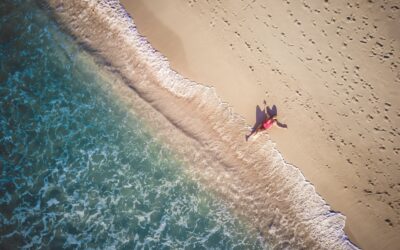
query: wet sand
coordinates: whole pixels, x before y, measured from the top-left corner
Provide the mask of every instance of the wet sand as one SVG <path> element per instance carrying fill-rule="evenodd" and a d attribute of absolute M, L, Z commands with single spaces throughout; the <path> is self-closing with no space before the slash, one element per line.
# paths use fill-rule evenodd
<path fill-rule="evenodd" d="M 371 1 L 334 3 L 329 1 L 319 2 L 315 1 L 268 3 L 261 1 L 214 2 L 209 3 L 193 1 L 139 1 L 125 0 L 121 2 L 132 16 L 139 30 L 155 48 L 168 58 L 173 69 L 189 79 L 215 88 L 221 98 L 232 106 L 234 111 L 244 117 L 250 128 L 254 124 L 256 117 L 256 106 L 263 108 L 263 101 L 278 108 L 279 119 L 288 125 L 288 129 L 271 129 L 269 134 L 286 161 L 297 166 L 332 208 L 342 213 L 347 217 L 345 229 L 351 240 L 364 249 L 394 249 L 400 245 L 400 140 L 400 104 L 399 99 L 400 33 L 397 28 L 400 24 L 400 6 L 394 1 L 375 3 Z M 259 138 L 254 137 L 247 142 L 243 133 L 243 143 L 253 143 Z"/>

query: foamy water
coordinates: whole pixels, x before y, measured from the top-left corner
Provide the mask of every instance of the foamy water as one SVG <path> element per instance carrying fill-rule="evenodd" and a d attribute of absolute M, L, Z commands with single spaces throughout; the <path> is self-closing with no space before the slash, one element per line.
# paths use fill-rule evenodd
<path fill-rule="evenodd" d="M 331 211 L 328 205 L 315 191 L 314 187 L 306 181 L 299 170 L 285 162 L 266 134 L 262 135 L 257 142 L 245 143 L 244 139 L 247 129 L 245 122 L 226 105 L 220 101 L 214 90 L 185 79 L 171 70 L 166 59 L 153 50 L 146 40 L 139 35 L 132 20 L 117 1 L 50 1 L 48 3 L 53 10 L 58 21 L 96 58 L 97 62 L 114 74 L 117 80 L 113 86 L 119 99 L 142 120 L 153 136 L 165 144 L 178 155 L 184 166 L 183 171 L 196 180 L 204 187 L 221 198 L 231 211 L 248 223 L 257 232 L 252 236 L 266 239 L 271 247 L 297 249 L 352 249 L 356 247 L 349 242 L 343 231 L 345 220 L 344 216 Z"/>
<path fill-rule="evenodd" d="M 0 84 L 0 249 L 153 249 L 238 248 L 261 249 L 263 245 L 260 237 L 230 212 L 226 203 L 220 201 L 186 176 L 182 163 L 167 146 L 154 138 L 131 106 L 136 104 L 123 99 L 120 92 L 127 90 L 94 63 L 90 56 L 79 48 L 74 40 L 62 33 L 54 22 L 32 1 L 0 2 L 0 10 L 8 10 L 0 15 L 1 36 L 0 55 L 1 59 Z"/>
<path fill-rule="evenodd" d="M 280 248 L 331 248 L 340 249 L 355 248 L 348 240 L 343 231 L 345 220 L 344 216 L 333 212 L 320 196 L 315 191 L 314 187 L 306 181 L 298 169 L 284 162 L 280 154 L 266 135 L 257 142 L 249 144 L 244 143 L 244 135 L 246 131 L 244 120 L 234 114 L 226 104 L 221 103 L 214 90 L 187 80 L 171 70 L 166 60 L 151 48 L 147 41 L 138 34 L 133 22 L 117 1 L 89 1 L 85 2 L 75 1 L 64 3 L 57 1 L 48 1 L 57 14 L 58 20 L 87 47 L 91 49 L 100 60 L 124 80 L 145 103 L 141 111 L 163 140 L 179 153 L 187 163 L 188 171 L 202 183 L 232 205 L 236 213 L 249 219 L 253 227 L 274 246 Z"/>

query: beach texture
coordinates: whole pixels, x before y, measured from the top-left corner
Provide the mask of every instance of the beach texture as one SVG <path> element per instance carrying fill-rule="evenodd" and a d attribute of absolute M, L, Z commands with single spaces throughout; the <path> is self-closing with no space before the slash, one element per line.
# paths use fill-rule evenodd
<path fill-rule="evenodd" d="M 288 125 L 288 130 L 272 129 L 268 134 L 285 160 L 299 168 L 333 210 L 339 211 L 346 216 L 346 233 L 355 244 L 364 249 L 396 249 L 400 244 L 400 100 L 400 78 L 399 74 L 400 58 L 400 4 L 396 1 L 283 1 L 275 2 L 257 1 L 141 1 L 123 0 L 121 2 L 133 18 L 140 34 L 144 36 L 156 50 L 160 51 L 169 60 L 171 67 L 184 77 L 202 84 L 215 87 L 217 94 L 251 126 L 255 123 L 257 104 L 263 109 L 264 99 L 269 106 L 277 105 L 280 120 Z M 256 144 L 265 137 L 255 137 L 245 142 L 245 131 L 237 131 L 242 135 L 244 145 Z"/>
<path fill-rule="evenodd" d="M 279 249 L 283 248 L 300 249 L 357 249 L 344 232 L 345 216 L 332 210 L 326 202 L 316 191 L 314 187 L 297 168 L 285 161 L 268 134 L 259 134 L 258 140 L 254 140 L 250 143 L 244 143 L 244 136 L 248 131 L 248 126 L 242 116 L 220 98 L 214 88 L 202 85 L 184 77 L 172 69 L 166 58 L 154 49 L 150 43 L 138 32 L 134 21 L 118 1 L 111 0 L 91 1 L 70 1 L 48 0 L 44 6 L 50 9 L 60 26 L 74 37 L 78 43 L 92 55 L 98 65 L 106 70 L 125 86 L 117 99 L 128 99 L 134 103 L 131 108 L 144 122 L 151 133 L 178 156 L 185 172 L 212 194 L 219 198 L 234 214 L 252 228 L 254 235 L 268 247 Z"/>
<path fill-rule="evenodd" d="M 147 115 L 153 114 L 127 85 L 111 74 L 71 37 L 60 30 L 47 8 L 41 8 L 35 0 L 7 1 L 0 2 L 0 114 L 0 249 L 220 249 L 264 249 L 264 243 L 253 230 L 231 212 L 225 203 L 186 175 L 185 168 L 174 153 L 164 144 L 150 133 L 140 116 L 136 115 L 135 109 L 145 110 Z"/>

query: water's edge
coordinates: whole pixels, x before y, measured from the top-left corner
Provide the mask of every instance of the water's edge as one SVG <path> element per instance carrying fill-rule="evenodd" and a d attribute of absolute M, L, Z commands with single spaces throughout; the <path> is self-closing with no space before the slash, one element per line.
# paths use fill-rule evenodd
<path fill-rule="evenodd" d="M 49 18 L 49 10 L 39 8 L 35 0 L 6 0 L 0 2 L 0 139 L 0 249 L 142 249 L 199 249 L 263 249 L 265 245 L 257 234 L 230 212 L 229 207 L 203 186 L 191 179 L 182 163 L 169 146 L 152 135 L 141 116 L 135 110 L 146 110 L 146 114 L 156 118 L 157 114 L 123 82 L 108 71 L 106 66 L 96 63 L 95 58 L 76 43 L 75 39 L 61 31 L 59 25 Z"/>
<path fill-rule="evenodd" d="M 244 134 L 248 131 L 245 122 L 239 115 L 235 114 L 227 104 L 223 104 L 213 89 L 185 79 L 170 68 L 166 59 L 152 48 L 146 40 L 137 31 L 131 18 L 117 1 L 76 1 L 46 0 L 46 4 L 52 9 L 58 22 L 83 44 L 105 66 L 124 80 L 135 93 L 149 105 L 142 109 L 143 116 L 156 126 L 154 130 L 169 144 L 184 157 L 189 169 L 200 181 L 214 190 L 222 197 L 233 205 L 236 212 L 249 220 L 264 238 L 277 248 L 356 249 L 343 232 L 345 217 L 341 214 L 332 212 L 330 208 L 296 167 L 286 163 L 267 135 L 263 135 L 257 142 L 244 143 Z M 149 109 L 157 110 L 158 114 L 149 116 Z"/>

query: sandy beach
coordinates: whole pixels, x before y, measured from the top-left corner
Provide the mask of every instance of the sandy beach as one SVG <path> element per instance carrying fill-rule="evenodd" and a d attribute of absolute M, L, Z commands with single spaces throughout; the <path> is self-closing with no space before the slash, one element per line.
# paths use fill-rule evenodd
<path fill-rule="evenodd" d="M 400 5 L 394 1 L 300 1 L 282 1 L 275 3 L 256 0 L 250 1 L 149 1 L 123 0 L 122 3 L 134 20 L 139 32 L 150 42 L 153 47 L 167 57 L 173 69 L 185 77 L 201 84 L 215 87 L 217 94 L 245 119 L 250 128 L 255 123 L 257 105 L 263 109 L 264 99 L 269 106 L 276 105 L 280 121 L 288 125 L 288 129 L 274 128 L 268 132 L 286 161 L 298 167 L 307 179 L 332 208 L 346 216 L 346 232 L 352 242 L 364 249 L 396 249 L 400 244 L 400 98 L 400 30 Z M 254 143 L 261 138 L 253 137 L 247 142 L 243 133 L 243 143 Z"/>

